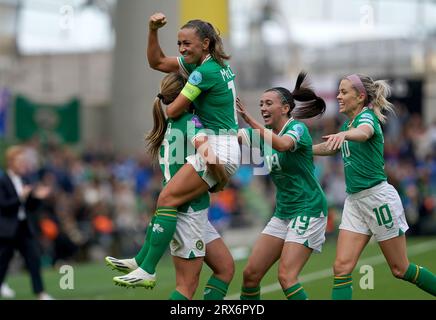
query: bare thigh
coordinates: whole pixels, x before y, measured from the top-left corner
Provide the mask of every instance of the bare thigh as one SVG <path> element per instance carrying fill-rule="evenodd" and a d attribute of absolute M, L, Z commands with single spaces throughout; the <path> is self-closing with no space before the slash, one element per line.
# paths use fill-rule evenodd
<path fill-rule="evenodd" d="M 394 276 L 398 277 L 402 277 L 405 273 L 409 265 L 409 261 L 407 255 L 406 239 L 404 235 L 393 238 L 378 243 L 387 261 Z"/>
<path fill-rule="evenodd" d="M 363 250 L 367 244 L 370 238 L 369 235 L 362 234 L 346 230 L 341 229 L 338 236 L 336 256 L 334 266 L 334 275 L 339 276 L 351 273 L 354 269 L 361 254 Z"/>
<path fill-rule="evenodd" d="M 270 268 L 279 258 L 281 254 L 284 243 L 284 240 L 270 235 L 261 234 L 255 244 L 249 258 L 246 266 L 244 270 L 244 285 L 249 287 L 254 285 L 254 282 L 259 282 Z"/>
<path fill-rule="evenodd" d="M 174 256 L 173 257 L 173 262 L 175 267 L 176 273 L 176 289 L 182 294 L 189 299 L 191 299 L 195 292 L 197 288 L 200 274 L 203 263 L 203 257 L 192 259 L 186 259 Z"/>
<path fill-rule="evenodd" d="M 286 289 L 297 283 L 298 281 L 297 277 L 310 257 L 313 250 L 301 244 L 293 242 L 285 242 L 282 252 L 280 260 L 279 269 L 279 280 L 281 285 L 283 289 Z"/>
<path fill-rule="evenodd" d="M 171 179 L 161 192 L 158 199 L 157 206 L 160 207 L 164 206 L 171 207 L 177 207 L 196 198 L 209 190 L 209 185 L 202 179 L 190 164 L 184 164 L 180 170 Z"/>
<path fill-rule="evenodd" d="M 222 239 L 223 238 L 219 238 L 212 241 L 206 245 L 206 255 L 204 260 L 206 264 L 210 267 L 213 272 L 215 277 L 229 284 L 233 277 L 234 273 L 234 261 L 232 256 L 229 250 Z"/>

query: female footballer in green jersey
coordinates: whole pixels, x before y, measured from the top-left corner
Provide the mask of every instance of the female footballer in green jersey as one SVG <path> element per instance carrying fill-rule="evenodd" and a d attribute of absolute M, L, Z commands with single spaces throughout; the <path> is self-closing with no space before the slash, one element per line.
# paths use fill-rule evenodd
<path fill-rule="evenodd" d="M 185 299 L 192 299 L 197 287 L 203 260 L 214 271 L 206 286 L 204 295 L 204 299 L 223 299 L 234 273 L 234 264 L 232 256 L 218 233 L 208 220 L 209 195 L 207 191 L 190 202 L 184 204 L 177 209 L 178 220 L 175 233 L 170 245 L 171 252 L 176 271 L 176 289 L 172 293 L 170 299 L 176 300 Z M 186 82 L 182 75 L 171 72 L 162 79 L 160 92 L 154 104 L 153 110 L 154 128 L 147 137 L 148 150 L 154 159 L 159 158 L 160 167 L 164 176 L 164 186 L 168 183 L 186 161 L 186 155 L 195 150 L 188 150 L 191 143 L 198 150 L 202 150 L 207 143 L 207 136 L 201 132 L 202 125 L 197 116 L 187 112 L 183 114 L 176 120 L 166 119 L 161 102 L 167 105 L 175 99 L 182 89 Z M 120 271 L 128 272 L 136 270 L 140 279 L 142 270 L 138 268 L 145 258 L 150 247 L 151 230 L 162 228 L 156 221 L 156 214 L 150 222 L 145 243 L 135 258 L 128 259 L 106 258 L 108 265 Z M 139 286 L 152 287 L 155 283 L 151 281 L 139 281 L 132 284 L 130 280 L 132 274 L 114 277 L 115 283 L 128 286 Z M 215 168 L 224 172 L 224 167 L 220 165 Z M 215 157 L 212 153 L 207 157 Z"/>
<path fill-rule="evenodd" d="M 165 225 L 161 232 L 153 232 L 151 236 L 150 248 L 137 273 L 131 275 L 132 283 L 146 279 L 155 282 L 155 270 L 156 266 L 172 238 L 177 225 L 177 207 L 192 200 L 210 190 L 218 191 L 223 188 L 228 180 L 228 176 L 233 175 L 239 166 L 240 151 L 236 134 L 238 129 L 236 112 L 234 107 L 236 98 L 234 80 L 235 76 L 230 68 L 224 61 L 230 58 L 224 52 L 221 39 L 211 24 L 200 20 L 191 20 L 183 26 L 178 33 L 178 45 L 181 58 L 165 56 L 158 42 L 158 29 L 166 24 L 166 17 L 159 12 L 150 17 L 147 53 L 148 62 L 152 68 L 164 72 L 179 72 L 189 77 L 187 82 L 180 94 L 166 107 L 166 115 L 171 119 L 175 119 L 181 116 L 193 103 L 197 115 L 207 131 L 209 145 L 226 169 L 226 175 L 218 177 L 209 170 L 219 163 L 211 163 L 207 165 L 201 156 L 197 154 L 188 156 L 186 163 L 181 167 L 164 188 L 160 194 L 157 203 L 157 209 L 156 224 Z M 138 278 L 139 273 L 144 275 Z"/>
<path fill-rule="evenodd" d="M 368 76 L 353 74 L 341 79 L 337 97 L 339 104 L 339 112 L 348 117 L 338 133 L 325 136 L 326 142 L 312 146 L 315 155 L 332 155 L 341 151 L 344 164 L 345 179 L 348 196 L 345 201 L 337 244 L 337 251 L 334 266 L 334 283 L 332 293 L 332 299 L 352 299 L 352 272 L 358 261 L 359 257 L 372 235 L 377 240 L 393 274 L 397 278 L 411 282 L 430 294 L 436 295 L 436 276 L 426 269 L 409 262 L 407 255 L 405 233 L 408 228 L 403 207 L 399 196 L 395 188 L 388 183 L 384 168 L 384 141 L 382 129 L 380 123 L 386 122 L 386 116 L 381 112 L 393 110 L 393 105 L 386 99 L 390 92 L 390 88 L 387 82 L 380 80 L 374 81 Z"/>
<path fill-rule="evenodd" d="M 243 273 L 243 283 L 241 293 L 241 300 L 260 299 L 260 282 L 272 265 L 279 259 L 278 279 L 285 295 L 288 300 L 304 300 L 308 298 L 298 279 L 298 275 L 308 260 L 313 250 L 320 252 L 325 239 L 325 232 L 327 221 L 327 201 L 314 172 L 312 149 L 312 140 L 306 125 L 296 119 L 310 118 L 322 114 L 325 110 L 325 101 L 304 85 L 305 73 L 300 73 L 293 92 L 281 87 L 266 90 L 260 98 L 260 110 L 265 123 L 265 127 L 257 122 L 249 113 L 238 98 L 237 103 L 238 111 L 251 128 L 241 129 L 238 135 L 243 143 L 260 149 L 269 168 L 269 173 L 277 190 L 276 199 L 276 206 L 273 216 L 256 242 Z M 301 103 L 296 107 L 296 101 Z"/>

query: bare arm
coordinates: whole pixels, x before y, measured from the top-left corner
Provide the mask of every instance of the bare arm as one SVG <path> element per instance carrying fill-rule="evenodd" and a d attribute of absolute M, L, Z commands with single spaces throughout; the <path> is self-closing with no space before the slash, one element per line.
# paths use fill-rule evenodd
<path fill-rule="evenodd" d="M 291 137 L 287 135 L 283 136 L 279 136 L 275 134 L 270 130 L 266 129 L 264 126 L 259 123 L 247 112 L 244 104 L 240 100 L 238 96 L 236 103 L 237 105 L 237 110 L 241 115 L 244 120 L 254 129 L 259 130 L 260 135 L 267 143 L 271 144 L 272 148 L 280 152 L 282 152 L 293 149 L 295 146 L 295 142 Z"/>
<path fill-rule="evenodd" d="M 153 69 L 167 73 L 173 72 L 177 72 L 179 69 L 179 65 L 176 57 L 167 57 L 163 52 L 160 46 L 158 36 L 158 29 L 162 27 L 167 23 L 165 15 L 161 13 L 155 13 L 150 17 L 149 22 L 149 29 L 147 51 L 147 57 L 149 65 Z"/>
<path fill-rule="evenodd" d="M 333 155 L 339 152 L 339 150 L 331 150 L 327 148 L 327 143 L 325 142 L 318 144 L 312 146 L 313 154 L 313 155 L 322 156 L 328 156 Z"/>
<path fill-rule="evenodd" d="M 372 127 L 368 125 L 361 125 L 356 128 L 353 128 L 349 130 L 340 132 L 335 134 L 325 136 L 322 138 L 327 139 L 326 143 L 326 147 L 331 150 L 339 150 L 345 140 L 355 141 L 358 142 L 362 142 L 366 141 L 371 138 L 374 132 Z"/>
<path fill-rule="evenodd" d="M 177 118 L 183 114 L 184 112 L 188 110 L 191 103 L 191 101 L 182 94 L 179 94 L 177 97 L 171 104 L 167 106 L 166 111 L 167 117 L 173 119 Z"/>

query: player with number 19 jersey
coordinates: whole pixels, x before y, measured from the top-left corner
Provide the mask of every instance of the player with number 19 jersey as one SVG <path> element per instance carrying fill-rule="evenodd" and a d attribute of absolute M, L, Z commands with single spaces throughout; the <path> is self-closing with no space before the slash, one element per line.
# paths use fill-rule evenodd
<path fill-rule="evenodd" d="M 349 119 L 341 126 L 341 131 L 346 131 L 352 128 L 356 128 L 361 125 L 369 125 L 374 131 L 373 136 L 364 143 L 345 140 L 341 148 L 341 151 L 344 164 L 344 170 L 346 185 L 346 193 L 353 194 L 377 185 L 382 182 L 388 180 L 384 171 L 384 142 L 383 133 L 378 118 L 371 109 L 365 107 L 354 119 L 351 123 Z"/>
<path fill-rule="evenodd" d="M 231 131 L 237 132 L 238 128 L 238 124 L 235 104 L 236 98 L 235 81 L 234 83 L 235 76 L 229 65 L 223 66 L 219 65 L 209 54 L 201 65 L 187 64 L 183 57 L 178 57 L 181 72 L 187 77 L 189 76 L 188 81 L 181 93 L 195 105 L 195 114 L 198 115 L 205 128 L 213 131 L 216 135 L 223 134 L 220 130 Z M 223 133 L 228 135 L 228 132 Z"/>
<path fill-rule="evenodd" d="M 273 216 L 283 219 L 289 219 L 299 216 L 304 216 L 318 218 L 327 216 L 327 203 L 325 195 L 314 173 L 312 146 L 312 139 L 306 126 L 301 122 L 290 118 L 278 135 L 280 136 L 287 135 L 291 137 L 294 141 L 295 145 L 294 149 L 283 152 L 278 152 L 260 138 L 259 133 L 251 128 L 247 128 L 241 129 L 242 135 L 251 147 L 260 148 L 270 171 L 270 175 L 277 189 L 276 200 L 276 208 Z"/>

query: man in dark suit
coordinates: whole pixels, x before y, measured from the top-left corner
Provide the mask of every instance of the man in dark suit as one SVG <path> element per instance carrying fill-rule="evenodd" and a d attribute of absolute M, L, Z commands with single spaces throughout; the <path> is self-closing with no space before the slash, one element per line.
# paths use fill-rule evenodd
<path fill-rule="evenodd" d="M 34 187 L 26 183 L 23 179 L 28 170 L 28 164 L 26 156 L 26 149 L 20 146 L 12 146 L 6 150 L 6 162 L 7 170 L 0 178 L 0 286 L 3 282 L 10 262 L 12 258 L 15 250 L 17 249 L 23 257 L 27 268 L 31 276 L 33 291 L 38 298 L 44 300 L 53 299 L 44 290 L 41 272 L 39 246 L 34 225 L 31 223 L 30 216 L 38 206 L 41 200 L 47 197 L 51 190 L 47 187 L 40 185 Z"/>

